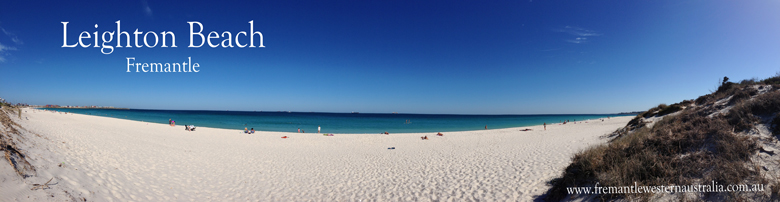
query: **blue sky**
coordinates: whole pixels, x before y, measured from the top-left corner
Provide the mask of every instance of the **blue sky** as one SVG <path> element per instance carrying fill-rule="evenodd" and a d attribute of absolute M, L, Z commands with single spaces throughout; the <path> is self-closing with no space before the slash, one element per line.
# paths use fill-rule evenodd
<path fill-rule="evenodd" d="M 179 109 L 344 112 L 480 114 L 522 114 L 609 113 L 644 110 L 661 103 L 670 104 L 709 93 L 724 75 L 736 80 L 774 76 L 780 66 L 780 1 L 535 1 L 230 1 L 125 1 L 115 2 L 93 1 L 66 2 L 26 1 L 2 1 L 0 6 L 0 97 L 10 101 L 33 104 L 96 105 L 150 109 Z M 63 48 L 62 20 L 68 22 L 69 44 L 82 31 L 115 31 L 117 20 L 121 20 L 123 31 L 170 31 L 175 32 L 177 48 L 118 48 L 110 55 L 101 54 L 100 48 Z M 189 48 L 189 21 L 201 21 L 205 31 L 232 32 L 248 31 L 250 19 L 263 35 L 265 48 Z M 201 65 L 200 73 L 126 73 L 126 57 L 135 57 L 138 62 L 181 62 L 190 57 Z"/>

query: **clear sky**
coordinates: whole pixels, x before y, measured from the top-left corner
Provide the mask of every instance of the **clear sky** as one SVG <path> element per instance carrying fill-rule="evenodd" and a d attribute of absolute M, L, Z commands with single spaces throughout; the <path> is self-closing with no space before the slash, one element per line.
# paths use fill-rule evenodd
<path fill-rule="evenodd" d="M 15 103 L 74 105 L 95 105 L 150 109 L 253 110 L 282 111 L 479 114 L 522 114 L 609 113 L 644 110 L 661 103 L 670 104 L 709 93 L 724 75 L 734 80 L 770 77 L 780 70 L 780 1 L 673 0 L 667 1 L 558 1 L 544 0 L 522 1 L 403 1 L 180 1 L 1 1 L 0 7 L 0 97 Z M 176 35 L 176 48 L 116 48 L 111 55 L 102 54 L 99 48 L 63 48 L 63 20 L 68 22 L 68 43 L 74 43 L 81 31 L 93 32 L 116 31 L 116 20 L 121 20 L 122 31 L 173 31 Z M 189 48 L 189 21 L 201 21 L 205 31 L 232 32 L 249 31 L 249 20 L 254 20 L 254 29 L 264 35 L 264 48 Z M 137 62 L 183 62 L 189 57 L 201 66 L 199 73 L 126 73 L 126 57 L 135 57 Z"/>

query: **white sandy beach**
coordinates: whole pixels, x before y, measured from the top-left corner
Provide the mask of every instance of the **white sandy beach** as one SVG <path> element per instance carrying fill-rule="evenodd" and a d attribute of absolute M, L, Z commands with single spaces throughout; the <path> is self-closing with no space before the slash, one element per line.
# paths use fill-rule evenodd
<path fill-rule="evenodd" d="M 85 115 L 52 113 L 27 109 L 20 120 L 14 115 L 14 120 L 29 131 L 22 131 L 25 137 L 18 146 L 37 170 L 36 176 L 23 179 L 15 174 L 7 162 L 0 163 L 0 201 L 80 200 L 83 196 L 88 201 L 348 201 L 460 201 L 468 200 L 529 201 L 547 190 L 546 182 L 559 175 L 575 153 L 592 145 L 607 142 L 602 136 L 624 126 L 633 117 L 627 116 L 595 121 L 548 125 L 546 132 L 542 126 L 525 127 L 534 131 L 521 131 L 517 128 L 444 133 L 443 138 L 432 133 L 418 134 L 336 134 L 330 137 L 314 133 L 259 132 L 245 135 L 242 131 L 199 127 L 195 132 L 184 131 L 185 127 Z M 41 184 L 52 178 L 50 189 L 29 190 L 35 182 Z M 426 134 L 430 140 L 420 140 Z"/>

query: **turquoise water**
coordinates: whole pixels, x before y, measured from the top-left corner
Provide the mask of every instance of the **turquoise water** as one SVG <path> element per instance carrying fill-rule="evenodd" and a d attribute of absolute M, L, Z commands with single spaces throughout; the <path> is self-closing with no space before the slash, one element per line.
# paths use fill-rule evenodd
<path fill-rule="evenodd" d="M 150 122 L 167 124 L 169 119 L 173 119 L 177 125 L 191 125 L 207 127 L 242 130 L 246 127 L 261 131 L 297 132 L 298 128 L 310 133 L 316 133 L 318 125 L 322 127 L 322 133 L 379 133 L 383 132 L 396 133 L 441 132 L 455 131 L 484 130 L 485 126 L 491 129 L 518 127 L 555 123 L 568 120 L 572 121 L 577 120 L 596 119 L 626 115 L 606 114 L 537 115 L 444 115 L 422 114 L 383 114 L 321 113 L 281 112 L 212 111 L 181 110 L 95 109 L 41 108 L 57 111 Z"/>

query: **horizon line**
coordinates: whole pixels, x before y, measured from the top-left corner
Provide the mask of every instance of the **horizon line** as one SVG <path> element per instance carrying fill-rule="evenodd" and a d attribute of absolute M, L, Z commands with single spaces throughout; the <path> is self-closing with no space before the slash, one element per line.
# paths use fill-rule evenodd
<path fill-rule="evenodd" d="M 162 111 L 199 111 L 222 112 L 226 111 L 233 112 L 251 112 L 272 113 L 315 113 L 338 114 L 388 114 L 411 115 L 464 115 L 487 116 L 501 116 L 524 115 L 530 116 L 531 115 L 627 115 L 634 114 L 638 111 L 627 112 L 607 113 L 585 113 L 581 114 L 573 113 L 562 113 L 540 114 L 462 114 L 454 113 L 450 114 L 442 113 L 419 113 L 397 112 L 367 112 L 365 113 L 356 111 L 348 112 L 330 112 L 300 111 L 278 110 L 224 110 L 202 109 L 154 109 L 132 108 L 112 107 L 114 108 L 74 108 L 58 107 L 65 109 L 98 109 L 121 110 L 139 110 Z M 42 108 L 52 108 L 50 107 L 39 107 Z"/>

